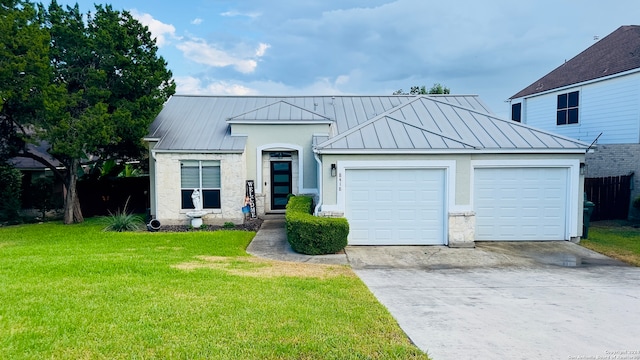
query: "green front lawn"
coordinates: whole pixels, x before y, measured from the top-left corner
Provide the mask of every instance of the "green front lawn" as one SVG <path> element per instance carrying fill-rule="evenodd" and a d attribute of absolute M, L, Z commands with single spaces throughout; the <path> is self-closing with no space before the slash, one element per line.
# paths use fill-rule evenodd
<path fill-rule="evenodd" d="M 99 219 L 91 219 L 83 224 L 67 226 L 51 223 L 0 228 L 0 359 L 147 359 L 151 358 L 184 359 L 427 359 L 425 355 L 412 345 L 383 306 L 379 303 L 348 267 L 271 262 L 247 256 L 244 250 L 255 233 L 236 231 L 169 233 L 106 233 Z"/>
<path fill-rule="evenodd" d="M 580 243 L 585 247 L 636 266 L 640 266 L 640 229 L 625 221 L 603 221 L 592 223 L 588 235 L 588 239 L 582 239 Z"/>

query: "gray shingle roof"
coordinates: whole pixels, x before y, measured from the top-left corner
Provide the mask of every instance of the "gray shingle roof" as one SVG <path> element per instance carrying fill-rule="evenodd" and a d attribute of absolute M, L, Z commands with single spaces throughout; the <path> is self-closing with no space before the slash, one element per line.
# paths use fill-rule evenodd
<path fill-rule="evenodd" d="M 578 141 L 558 136 L 517 123 L 495 117 L 476 95 L 443 95 L 391 96 L 297 96 L 282 97 L 268 96 L 173 96 L 152 124 L 147 140 L 159 141 L 153 149 L 161 151 L 194 152 L 244 152 L 247 137 L 231 136 L 230 127 L 234 123 L 254 123 L 258 124 L 283 123 L 328 123 L 333 127 L 332 137 L 318 136 L 313 139 L 317 152 L 367 152 L 371 151 L 404 152 L 503 150 L 543 150 L 556 149 L 571 150 L 586 149 L 587 145 Z"/>
<path fill-rule="evenodd" d="M 514 95 L 510 99 L 518 98 L 558 88 L 604 77 L 623 72 L 640 68 L 640 26 L 622 26 L 607 36 L 603 38 L 582 52 Z"/>

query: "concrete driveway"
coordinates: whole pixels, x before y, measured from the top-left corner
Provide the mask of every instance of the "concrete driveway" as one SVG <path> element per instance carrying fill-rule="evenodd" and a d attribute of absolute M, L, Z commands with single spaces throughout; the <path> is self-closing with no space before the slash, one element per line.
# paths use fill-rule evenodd
<path fill-rule="evenodd" d="M 475 249 L 453 249 L 435 246 L 365 247 L 348 247 L 346 251 L 352 267 L 373 293 L 389 310 L 413 342 L 435 360 L 464 359 L 640 359 L 640 268 L 631 267 L 569 242 L 502 242 L 498 243 L 479 243 Z"/>

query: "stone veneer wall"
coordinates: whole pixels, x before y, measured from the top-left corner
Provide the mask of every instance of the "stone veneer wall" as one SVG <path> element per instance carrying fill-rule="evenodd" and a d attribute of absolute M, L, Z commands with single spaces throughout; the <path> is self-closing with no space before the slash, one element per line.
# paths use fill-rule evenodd
<path fill-rule="evenodd" d="M 170 225 L 189 224 L 190 220 L 186 215 L 189 210 L 181 210 L 180 177 L 180 160 L 220 160 L 221 170 L 221 209 L 204 209 L 210 213 L 203 217 L 203 223 L 208 224 L 222 224 L 228 221 L 242 224 L 243 216 L 241 209 L 243 205 L 246 192 L 246 167 L 244 154 L 209 154 L 157 153 L 155 157 L 157 206 L 155 217 L 163 224 Z"/>
<path fill-rule="evenodd" d="M 448 222 L 448 247 L 475 247 L 475 213 L 470 211 L 471 212 L 456 212 L 449 213 Z"/>
<path fill-rule="evenodd" d="M 640 218 L 640 212 L 634 209 L 632 205 L 633 200 L 640 195 L 640 144 L 603 144 L 596 147 L 592 153 L 586 154 L 585 162 L 587 166 L 586 170 L 585 177 L 592 178 L 627 175 L 631 172 L 635 173 L 632 180 L 631 203 L 629 211 L 629 218 L 636 219 Z"/>

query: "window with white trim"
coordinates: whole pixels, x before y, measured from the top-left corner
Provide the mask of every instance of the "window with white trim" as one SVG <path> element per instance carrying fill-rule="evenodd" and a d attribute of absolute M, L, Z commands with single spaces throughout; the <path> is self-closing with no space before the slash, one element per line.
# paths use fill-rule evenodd
<path fill-rule="evenodd" d="M 579 94 L 578 90 L 573 92 L 558 95 L 557 102 L 557 125 L 578 124 L 578 116 Z"/>
<path fill-rule="evenodd" d="M 194 209 L 191 196 L 194 190 L 198 189 L 202 197 L 202 205 L 203 209 L 221 209 L 221 201 L 220 190 L 221 186 L 220 173 L 220 161 L 185 160 L 180 162 L 181 168 L 181 209 Z"/>
<path fill-rule="evenodd" d="M 512 105 L 512 109 L 511 114 L 512 120 L 517 122 L 521 122 L 522 104 L 523 103 L 515 103 L 513 104 Z"/>

